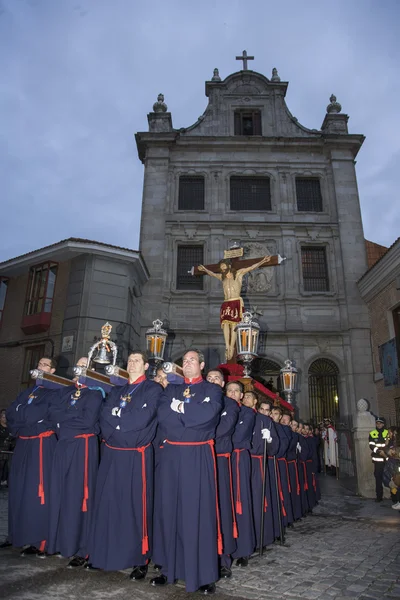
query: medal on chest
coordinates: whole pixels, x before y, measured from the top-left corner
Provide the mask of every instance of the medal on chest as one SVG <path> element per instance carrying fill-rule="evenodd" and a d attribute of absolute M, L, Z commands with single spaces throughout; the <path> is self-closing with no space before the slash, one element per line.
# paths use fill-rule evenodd
<path fill-rule="evenodd" d="M 37 395 L 35 395 L 36 390 L 41 386 L 36 386 L 33 391 L 29 394 L 27 404 L 32 404 L 33 400 L 37 398 Z"/>
<path fill-rule="evenodd" d="M 74 406 L 80 397 L 81 395 L 81 391 L 79 388 L 73 393 L 75 394 L 71 394 L 70 399 L 70 405 L 73 406 Z"/>
<path fill-rule="evenodd" d="M 122 408 L 126 407 L 127 403 L 129 403 L 131 400 L 131 393 L 129 393 L 123 396 L 121 394 L 120 399 L 120 405 L 119 403 L 120 408 Z"/>
<path fill-rule="evenodd" d="M 183 392 L 183 395 L 185 399 L 184 402 L 189 403 L 191 398 L 195 396 L 195 393 L 192 393 L 189 385 Z"/>

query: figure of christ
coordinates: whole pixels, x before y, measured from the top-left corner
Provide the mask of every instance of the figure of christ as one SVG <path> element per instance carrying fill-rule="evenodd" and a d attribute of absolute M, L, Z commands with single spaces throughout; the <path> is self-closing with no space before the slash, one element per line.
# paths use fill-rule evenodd
<path fill-rule="evenodd" d="M 221 326 L 223 330 L 226 350 L 226 360 L 233 358 L 236 341 L 236 336 L 235 327 L 242 320 L 243 306 L 243 301 L 240 295 L 241 291 L 243 276 L 248 273 L 270 262 L 272 256 L 265 256 L 262 260 L 248 267 L 236 269 L 232 268 L 232 263 L 230 259 L 223 259 L 218 262 L 220 273 L 214 273 L 202 264 L 197 267 L 198 272 L 203 272 L 222 281 L 224 296 L 224 301 L 221 307 L 220 318 Z"/>

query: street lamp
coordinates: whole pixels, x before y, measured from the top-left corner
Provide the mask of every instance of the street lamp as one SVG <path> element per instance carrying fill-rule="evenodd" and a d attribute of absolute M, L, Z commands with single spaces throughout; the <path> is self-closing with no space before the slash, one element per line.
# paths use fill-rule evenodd
<path fill-rule="evenodd" d="M 237 359 L 244 364 L 244 377 L 250 377 L 251 370 L 250 367 L 251 363 L 258 355 L 258 344 L 260 328 L 259 324 L 253 320 L 253 313 L 248 311 L 243 313 L 242 320 L 235 328 L 237 348 Z"/>
<path fill-rule="evenodd" d="M 157 364 L 163 362 L 166 342 L 167 336 L 167 332 L 162 328 L 163 322 L 158 319 L 153 322 L 153 327 L 148 329 L 146 332 L 146 347 L 149 359 L 153 361 Z"/>
<path fill-rule="evenodd" d="M 285 394 L 288 402 L 291 403 L 297 390 L 297 384 L 298 372 L 289 358 L 285 362 L 285 366 L 280 371 L 280 375 L 282 387 L 282 390 Z"/>

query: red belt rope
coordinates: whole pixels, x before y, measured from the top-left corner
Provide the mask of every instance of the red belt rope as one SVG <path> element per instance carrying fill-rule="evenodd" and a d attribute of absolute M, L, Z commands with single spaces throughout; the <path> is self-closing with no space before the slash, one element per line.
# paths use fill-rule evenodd
<path fill-rule="evenodd" d="M 233 538 L 237 539 L 238 534 L 236 518 L 234 501 L 233 486 L 232 476 L 231 459 L 231 453 L 223 453 L 221 454 L 217 454 L 217 458 L 222 457 L 227 458 L 228 460 L 229 477 L 230 483 L 230 494 L 232 511 L 233 525 Z"/>
<path fill-rule="evenodd" d="M 20 439 L 29 440 L 35 439 L 39 439 L 39 475 L 38 496 L 41 500 L 41 505 L 45 504 L 44 482 L 43 469 L 43 439 L 51 436 L 56 432 L 52 431 L 47 431 L 35 436 L 19 436 Z"/>
<path fill-rule="evenodd" d="M 306 466 L 305 461 L 300 461 L 303 467 L 304 484 L 303 487 L 304 491 L 307 491 L 308 489 L 308 484 L 307 477 Z"/>
<path fill-rule="evenodd" d="M 81 434 L 74 437 L 77 438 L 83 438 L 85 441 L 85 445 L 84 468 L 84 489 L 82 507 L 81 512 L 87 512 L 87 501 L 89 497 L 88 476 L 88 462 L 89 450 L 88 439 L 96 435 L 93 432 L 88 434 Z"/>
<path fill-rule="evenodd" d="M 236 513 L 240 515 L 242 514 L 241 492 L 240 487 L 240 464 L 239 466 L 240 460 L 240 453 L 246 449 L 234 449 L 237 458 L 236 463 L 236 484 L 237 482 L 236 489 Z"/>
<path fill-rule="evenodd" d="M 145 446 L 134 448 L 126 448 L 114 447 L 104 442 L 107 447 L 114 450 L 125 451 L 138 451 L 141 455 L 142 477 L 142 553 L 143 555 L 147 553 L 149 549 L 148 535 L 147 516 L 147 489 L 145 461 L 145 450 L 152 444 L 148 444 Z"/>
<path fill-rule="evenodd" d="M 288 465 L 286 458 L 282 457 L 283 458 L 278 458 L 279 461 L 285 461 L 286 471 L 287 475 L 288 487 L 289 493 L 291 493 L 291 487 L 289 474 Z"/>
<path fill-rule="evenodd" d="M 298 460 L 294 459 L 287 462 L 289 463 L 287 464 L 294 463 L 295 467 L 296 485 L 297 491 L 297 495 L 301 494 L 300 493 L 300 486 L 298 470 L 297 461 Z"/>
<path fill-rule="evenodd" d="M 263 457 L 263 455 L 251 455 L 251 457 L 259 460 L 259 463 L 261 475 L 261 480 L 263 484 L 264 481 Z M 264 497 L 264 512 L 266 512 L 268 504 L 267 501 L 266 497 Z"/>
<path fill-rule="evenodd" d="M 199 442 L 181 442 L 166 440 L 165 442 L 171 445 L 184 446 L 194 446 L 207 445 L 210 447 L 212 455 L 214 468 L 214 472 L 216 503 L 217 530 L 217 538 L 218 554 L 222 555 L 223 551 L 223 547 L 222 538 L 220 518 L 219 509 L 218 492 L 217 481 L 217 468 L 215 454 L 214 449 L 214 440 L 210 440 Z"/>

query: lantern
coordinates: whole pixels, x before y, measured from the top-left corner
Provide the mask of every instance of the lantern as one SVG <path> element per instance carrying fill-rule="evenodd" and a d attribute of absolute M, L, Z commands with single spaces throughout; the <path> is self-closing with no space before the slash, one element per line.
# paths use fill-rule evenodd
<path fill-rule="evenodd" d="M 165 346 L 167 337 L 167 332 L 162 328 L 163 322 L 158 319 L 153 322 L 153 327 L 148 329 L 146 332 L 146 347 L 149 358 L 157 363 L 163 361 L 164 357 Z"/>
<path fill-rule="evenodd" d="M 250 377 L 251 372 L 250 367 L 252 361 L 257 356 L 260 327 L 258 323 L 253 320 L 253 313 L 249 312 L 244 312 L 242 320 L 235 328 L 236 335 L 237 355 L 239 361 L 243 363 L 244 367 L 244 377 Z"/>
<path fill-rule="evenodd" d="M 285 393 L 288 403 L 293 399 L 294 395 L 297 391 L 297 385 L 298 371 L 293 365 L 291 360 L 287 359 L 285 362 L 285 366 L 280 371 L 280 375 L 282 387 L 282 391 Z"/>

